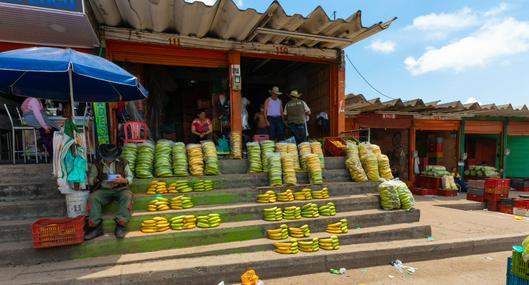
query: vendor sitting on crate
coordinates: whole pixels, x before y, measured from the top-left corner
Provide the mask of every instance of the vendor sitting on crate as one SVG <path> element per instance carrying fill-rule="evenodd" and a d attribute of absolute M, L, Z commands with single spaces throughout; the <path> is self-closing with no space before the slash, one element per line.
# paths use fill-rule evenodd
<path fill-rule="evenodd" d="M 126 161 L 119 159 L 122 150 L 113 144 L 103 144 L 99 146 L 98 151 L 101 160 L 96 161 L 91 165 L 89 175 L 89 182 L 92 192 L 89 198 L 89 204 L 90 208 L 88 220 L 88 228 L 85 235 L 85 240 L 90 240 L 103 235 L 102 210 L 107 205 L 114 201 L 119 202 L 119 211 L 115 218 L 116 226 L 114 231 L 116 238 L 123 239 L 126 233 L 125 227 L 130 218 L 133 195 L 128 186 L 132 183 L 133 175 Z"/>

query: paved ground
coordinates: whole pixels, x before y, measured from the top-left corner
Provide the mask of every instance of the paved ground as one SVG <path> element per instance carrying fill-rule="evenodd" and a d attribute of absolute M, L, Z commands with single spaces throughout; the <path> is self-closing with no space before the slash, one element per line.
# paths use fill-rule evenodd
<path fill-rule="evenodd" d="M 343 275 L 336 275 L 328 273 L 322 273 L 269 280 L 264 280 L 265 285 L 295 285 L 318 284 L 349 285 L 432 285 L 440 284 L 491 285 L 506 284 L 506 259 L 512 253 L 508 252 L 502 252 L 482 255 L 477 255 L 431 261 L 417 262 L 405 264 L 417 268 L 416 274 L 401 273 L 390 265 L 360 269 L 349 270 Z"/>

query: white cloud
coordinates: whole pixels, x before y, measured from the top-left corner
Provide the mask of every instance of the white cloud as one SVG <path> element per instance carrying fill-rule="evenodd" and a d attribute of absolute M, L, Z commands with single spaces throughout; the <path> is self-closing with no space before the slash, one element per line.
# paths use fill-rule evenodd
<path fill-rule="evenodd" d="M 372 42 L 371 43 L 371 44 L 366 47 L 376 52 L 387 54 L 393 53 L 395 50 L 396 43 L 392 41 L 376 40 Z"/>
<path fill-rule="evenodd" d="M 216 1 L 217 0 L 185 0 L 185 1 L 190 3 L 197 2 L 202 2 L 207 5 L 210 6 L 214 5 Z"/>
<path fill-rule="evenodd" d="M 407 28 L 410 29 L 415 29 L 423 31 L 434 31 L 455 30 L 470 27 L 476 25 L 478 22 L 478 18 L 475 12 L 471 8 L 466 7 L 451 13 L 433 13 L 417 17 L 414 19 L 412 25 Z"/>
<path fill-rule="evenodd" d="M 473 97 L 469 97 L 466 101 L 463 102 L 463 104 L 467 104 L 476 103 L 481 104 L 477 99 Z"/>
<path fill-rule="evenodd" d="M 470 67 L 483 66 L 495 59 L 506 56 L 525 52 L 529 50 L 529 22 L 525 22 L 510 18 L 499 21 L 492 21 L 485 24 L 476 32 L 473 34 L 441 47 L 427 50 L 424 54 L 417 58 L 413 57 L 406 58 L 404 62 L 407 69 L 414 75 L 419 75 L 434 71 L 445 70 L 452 70 L 459 72 Z"/>
<path fill-rule="evenodd" d="M 500 3 L 499 5 L 490 9 L 483 13 L 484 16 L 487 17 L 494 17 L 508 10 L 509 10 L 510 6 L 506 3 Z"/>

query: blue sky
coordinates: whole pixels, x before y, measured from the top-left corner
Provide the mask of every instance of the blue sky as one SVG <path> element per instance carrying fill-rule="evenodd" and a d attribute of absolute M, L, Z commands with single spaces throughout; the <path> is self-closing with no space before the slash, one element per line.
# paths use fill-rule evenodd
<path fill-rule="evenodd" d="M 459 100 L 463 102 L 476 100 L 481 103 L 511 103 L 515 105 L 529 104 L 529 12 L 529 0 L 497 1 L 460 0 L 454 1 L 394 0 L 301 0 L 285 0 L 280 2 L 288 14 L 298 13 L 306 16 L 320 4 L 330 16 L 335 11 L 338 18 L 346 18 L 358 10 L 362 11 L 363 26 L 369 26 L 380 21 L 386 21 L 397 15 L 398 20 L 387 30 L 347 48 L 346 52 L 357 67 L 373 85 L 387 95 L 405 100 L 420 98 L 426 101 L 441 100 L 445 102 Z M 362 93 L 368 98 L 383 97 L 370 88 L 347 63 L 346 93 Z M 234 0 L 242 8 L 253 8 L 263 12 L 272 1 L 256 0 Z"/>

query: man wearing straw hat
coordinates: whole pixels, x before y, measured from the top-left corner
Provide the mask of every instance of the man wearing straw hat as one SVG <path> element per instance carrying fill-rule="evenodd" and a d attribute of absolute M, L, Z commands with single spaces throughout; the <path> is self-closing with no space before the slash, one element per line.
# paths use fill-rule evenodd
<path fill-rule="evenodd" d="M 270 139 L 279 141 L 284 139 L 284 129 L 283 116 L 282 111 L 283 107 L 281 99 L 277 97 L 283 93 L 279 91 L 279 87 L 275 86 L 269 91 L 271 97 L 267 98 L 264 104 L 264 113 L 266 117 L 266 124 L 269 128 Z"/>
<path fill-rule="evenodd" d="M 297 144 L 308 141 L 307 135 L 306 120 L 311 113 L 309 108 L 303 100 L 299 99 L 302 94 L 296 90 L 292 90 L 288 96 L 292 98 L 286 105 L 284 110 L 284 114 L 289 128 L 293 134 L 295 138 Z"/>

